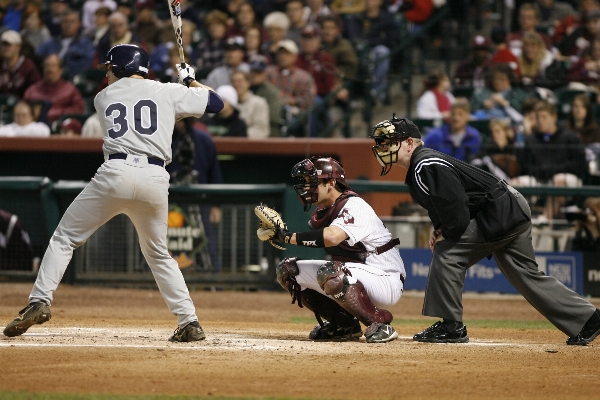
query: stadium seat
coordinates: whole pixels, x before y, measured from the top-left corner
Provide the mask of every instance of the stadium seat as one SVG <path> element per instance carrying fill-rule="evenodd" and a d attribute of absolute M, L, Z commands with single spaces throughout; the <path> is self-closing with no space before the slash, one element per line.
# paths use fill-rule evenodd
<path fill-rule="evenodd" d="M 474 88 L 470 87 L 456 87 L 452 89 L 452 94 L 456 97 L 464 97 L 468 99 L 470 99 L 474 91 Z"/>

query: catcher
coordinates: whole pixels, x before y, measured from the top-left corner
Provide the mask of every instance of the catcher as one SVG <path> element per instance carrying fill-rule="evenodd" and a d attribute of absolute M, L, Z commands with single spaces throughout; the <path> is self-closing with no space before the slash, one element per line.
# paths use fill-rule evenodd
<path fill-rule="evenodd" d="M 404 279 L 406 275 L 402 258 L 396 248 L 400 239 L 394 239 L 370 206 L 353 191 L 345 181 L 345 173 L 341 164 L 331 157 L 312 157 L 296 164 L 292 170 L 291 176 L 301 181 L 293 187 L 307 212 L 313 204 L 318 206 L 311 215 L 308 231 L 291 233 L 276 211 L 263 206 L 256 207 L 255 212 L 262 222 L 257 232 L 260 240 L 280 243 L 324 248 L 333 260 L 302 260 L 293 257 L 284 259 L 276 268 L 277 280 L 292 296 L 292 303 L 297 302 L 300 307 L 305 306 L 315 313 L 318 323 L 309 334 L 309 339 L 319 341 L 359 339 L 362 335 L 361 321 L 366 327 L 365 335 L 367 343 L 384 343 L 395 339 L 399 336 L 390 324 L 393 318 L 390 312 L 382 308 L 396 304 L 402 295 Z"/>

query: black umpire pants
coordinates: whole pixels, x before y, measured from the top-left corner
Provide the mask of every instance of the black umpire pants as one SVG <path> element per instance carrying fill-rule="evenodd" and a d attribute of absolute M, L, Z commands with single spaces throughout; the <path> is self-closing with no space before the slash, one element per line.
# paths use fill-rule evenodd
<path fill-rule="evenodd" d="M 580 332 L 583 326 L 595 311 L 596 307 L 566 287 L 562 283 L 538 270 L 531 239 L 531 223 L 524 224 L 507 233 L 497 241 L 486 243 L 475 219 L 472 219 L 459 242 L 441 241 L 436 244 L 430 268 L 422 315 L 459 321 L 463 319 L 462 295 L 466 270 L 486 256 L 493 254 L 499 268 L 511 283 L 526 300 L 560 330 L 570 336 L 575 336 Z M 529 205 L 522 195 L 509 185 L 509 189 L 517 199 L 521 207 L 527 215 L 531 216 Z"/>

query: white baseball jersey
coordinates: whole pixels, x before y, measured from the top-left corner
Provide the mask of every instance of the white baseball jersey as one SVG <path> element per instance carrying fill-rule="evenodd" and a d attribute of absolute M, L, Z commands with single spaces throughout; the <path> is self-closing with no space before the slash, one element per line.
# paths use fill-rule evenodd
<path fill-rule="evenodd" d="M 364 264 L 356 262 L 344 262 L 345 266 L 351 271 L 352 276 L 348 277 L 351 284 L 358 280 L 362 283 L 372 302 L 379 307 L 388 307 L 397 303 L 403 291 L 403 285 L 401 277 L 406 277 L 404 263 L 397 248 L 393 248 L 379 255 L 373 254 L 368 256 Z M 360 242 L 370 251 L 387 243 L 392 239 L 392 235 L 384 225 L 370 205 L 360 197 L 350 197 L 330 226 L 337 226 L 349 235 L 347 241 L 350 246 Z M 317 280 L 317 270 L 327 261 L 323 260 L 298 260 L 297 264 L 299 269 L 299 275 L 295 278 L 303 289 L 309 288 L 327 295 L 320 287 Z"/>
<path fill-rule="evenodd" d="M 99 116 L 103 132 L 104 145 L 103 150 L 106 158 L 109 154 L 121 153 L 159 158 L 169 164 L 172 158 L 171 150 L 172 134 L 175 121 L 189 116 L 200 117 L 204 112 L 208 99 L 208 90 L 204 88 L 187 88 L 183 85 L 131 78 L 121 78 L 103 90 L 95 97 L 94 104 Z"/>

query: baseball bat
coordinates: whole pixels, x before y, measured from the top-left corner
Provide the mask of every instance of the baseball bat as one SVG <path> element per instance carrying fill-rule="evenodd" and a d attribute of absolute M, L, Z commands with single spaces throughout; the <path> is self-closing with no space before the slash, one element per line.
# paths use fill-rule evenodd
<path fill-rule="evenodd" d="M 172 22 L 174 29 L 180 57 L 181 67 L 184 68 L 185 60 L 182 38 L 182 26 L 181 11 L 180 0 L 167 0 L 169 5 L 169 9 Z"/>

